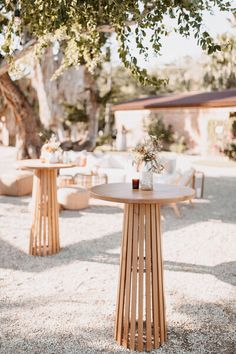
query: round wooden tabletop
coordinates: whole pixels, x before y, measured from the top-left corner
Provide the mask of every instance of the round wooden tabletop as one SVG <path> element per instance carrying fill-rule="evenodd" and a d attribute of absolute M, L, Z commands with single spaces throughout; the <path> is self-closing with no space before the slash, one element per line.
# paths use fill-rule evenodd
<path fill-rule="evenodd" d="M 68 168 L 76 166 L 76 164 L 72 163 L 45 163 L 43 162 L 39 159 L 27 159 L 25 160 L 21 160 L 16 163 L 16 167 L 20 169 L 55 169 Z"/>
<path fill-rule="evenodd" d="M 160 184 L 155 184 L 153 191 L 145 191 L 132 189 L 132 183 L 113 183 L 109 184 L 104 184 L 96 186 L 91 189 L 91 197 L 98 199 L 109 201 L 122 203 L 155 204 L 166 204 L 179 202 L 189 200 L 195 197 L 195 191 L 188 187 L 178 186 L 174 185 Z"/>

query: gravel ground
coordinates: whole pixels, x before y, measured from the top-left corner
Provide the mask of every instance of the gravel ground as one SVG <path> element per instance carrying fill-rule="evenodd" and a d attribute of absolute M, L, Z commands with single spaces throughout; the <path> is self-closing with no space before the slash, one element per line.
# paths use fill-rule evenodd
<path fill-rule="evenodd" d="M 31 218 L 28 208 L 29 198 L 0 197 L 0 354 L 35 354 L 116 353 L 130 352 L 115 344 L 113 339 L 114 319 L 123 210 L 121 206 L 104 202 L 91 200 L 91 207 L 81 212 L 62 211 L 60 216 L 61 250 L 59 254 L 48 257 L 33 257 L 28 255 L 28 237 Z M 204 168 L 207 175 L 204 199 L 196 200 L 193 206 L 181 204 L 182 219 L 178 219 L 169 207 L 162 208 L 162 221 L 164 248 L 165 284 L 168 332 L 168 341 L 163 347 L 152 352 L 164 354 L 211 353 L 235 354 L 236 341 L 235 334 L 235 282 L 236 264 L 235 260 L 236 248 L 236 199 L 235 168 Z M 6 164 L 2 152 L 0 152 L 0 168 Z"/>

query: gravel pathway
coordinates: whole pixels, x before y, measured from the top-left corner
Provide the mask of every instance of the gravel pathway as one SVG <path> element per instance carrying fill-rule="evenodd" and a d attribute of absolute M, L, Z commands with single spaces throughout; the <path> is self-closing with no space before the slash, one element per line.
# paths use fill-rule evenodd
<path fill-rule="evenodd" d="M 30 224 L 30 214 L 28 208 L 29 198 L 0 197 L 0 354 L 35 354 L 120 353 L 131 352 L 118 346 L 113 339 L 114 319 L 123 209 L 118 205 L 92 200 L 90 208 L 80 212 L 61 211 L 60 226 L 62 251 L 58 254 L 50 257 L 33 257 L 28 255 L 28 236 Z M 162 221 L 164 248 L 165 283 L 168 329 L 168 341 L 161 349 L 151 352 L 163 354 L 182 354 L 193 353 L 200 354 L 215 353 L 235 354 L 236 341 L 235 332 L 235 323 L 236 223 L 236 172 L 231 169 L 221 169 L 219 175 L 207 173 L 205 199 L 195 201 L 193 208 L 188 204 L 181 204 L 182 219 L 176 218 L 171 208 L 165 207 L 162 211 Z"/>

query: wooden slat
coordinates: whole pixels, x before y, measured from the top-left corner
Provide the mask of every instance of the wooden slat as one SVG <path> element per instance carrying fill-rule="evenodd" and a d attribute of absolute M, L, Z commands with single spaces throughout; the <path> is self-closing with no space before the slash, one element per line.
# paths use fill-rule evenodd
<path fill-rule="evenodd" d="M 33 220 L 30 233 L 29 252 L 29 254 L 33 255 L 33 246 L 35 234 L 35 226 L 37 215 L 37 205 L 38 187 L 38 171 L 34 171 L 33 184 L 32 202 L 32 206 L 34 209 L 33 216 Z"/>
<path fill-rule="evenodd" d="M 51 210 L 52 228 L 52 248 L 53 254 L 57 252 L 56 241 L 56 226 L 55 215 L 55 211 L 54 190 L 54 175 L 53 170 L 50 170 L 50 183 L 51 201 L 52 206 Z"/>
<path fill-rule="evenodd" d="M 52 241 L 53 243 L 52 234 L 52 204 L 50 188 L 51 184 L 50 183 L 51 178 L 50 177 L 50 171 L 47 171 L 47 177 L 48 195 L 48 210 L 47 208 L 48 214 L 48 252 L 50 256 L 52 253 Z"/>
<path fill-rule="evenodd" d="M 37 237 L 38 239 L 40 221 L 41 221 L 39 217 L 40 204 L 41 186 L 41 171 L 37 171 L 38 182 L 37 185 L 37 191 L 35 209 L 35 217 L 34 224 L 35 222 L 34 228 L 35 226 L 33 245 L 33 255 L 36 256 L 37 254 Z"/>
<path fill-rule="evenodd" d="M 57 188 L 56 184 L 57 170 L 58 166 L 41 165 L 41 164 L 38 160 L 34 161 L 30 160 L 30 162 L 26 161 L 28 168 L 35 168 L 34 173 L 33 196 L 33 209 L 34 211 L 33 220 L 30 232 L 29 249 L 29 253 L 33 255 L 45 256 L 49 254 L 53 254 L 59 252 L 60 248 L 59 231 L 59 213 L 57 201 Z M 33 167 L 35 163 L 35 167 Z"/>
<path fill-rule="evenodd" d="M 131 308 L 130 339 L 130 349 L 133 350 L 135 349 L 135 345 L 136 325 L 136 314 L 137 292 L 137 282 L 138 250 L 138 236 L 139 214 L 139 206 L 138 204 L 134 204 L 134 208 L 133 235 L 132 239 L 133 239 L 132 260 L 132 295 Z"/>
<path fill-rule="evenodd" d="M 142 203 L 140 206 L 139 233 L 138 237 L 139 247 L 139 282 L 138 303 L 138 351 L 143 351 L 143 295 L 144 297 L 143 290 L 143 283 L 144 261 L 144 226 L 145 218 L 144 220 L 145 211 L 145 207 Z"/>
<path fill-rule="evenodd" d="M 56 234 L 56 252 L 58 252 L 60 251 L 60 247 L 59 230 L 59 214 L 57 198 L 57 186 L 56 182 L 57 176 L 57 170 L 53 170 L 52 173 L 53 171 L 54 190 L 54 194 L 55 212 L 55 216 Z"/>
<path fill-rule="evenodd" d="M 128 341 L 129 328 L 130 314 L 130 297 L 131 269 L 132 249 L 132 243 L 133 223 L 133 204 L 129 204 L 129 218 L 128 235 L 128 239 L 127 260 L 126 274 L 125 295 L 125 301 L 124 322 L 124 330 L 123 339 L 124 341 L 123 343 L 127 348 L 129 344 Z"/>
<path fill-rule="evenodd" d="M 43 171 L 40 171 L 39 190 L 38 188 L 39 197 L 39 201 L 37 206 L 38 210 L 38 233 L 37 235 L 38 241 L 37 249 L 37 253 L 40 257 L 42 254 L 42 248 L 41 250 L 42 242 L 42 222 L 43 214 L 42 216 L 44 201 L 43 201 L 45 189 L 44 182 L 44 180 Z"/>
<path fill-rule="evenodd" d="M 150 280 L 151 274 L 151 244 L 150 240 L 151 234 L 151 209 L 149 204 L 145 205 L 146 210 L 145 214 L 146 222 L 145 226 L 146 230 L 145 229 L 146 245 L 146 351 L 150 351 L 152 347 L 151 328 L 151 278 Z"/>
<path fill-rule="evenodd" d="M 47 187 L 48 189 L 47 182 L 47 172 L 46 170 L 42 170 L 42 176 L 43 194 L 42 192 L 43 198 L 43 205 L 42 203 L 43 210 L 43 255 L 46 256 L 47 254 L 47 231 L 46 227 L 47 209 Z"/>
<path fill-rule="evenodd" d="M 160 220 L 161 222 L 160 211 L 160 207 L 158 204 L 156 207 L 156 211 L 157 215 L 156 216 L 158 223 L 157 235 L 158 239 L 158 290 L 159 294 L 158 298 L 159 302 L 159 312 L 160 332 L 160 340 L 161 344 L 163 344 L 165 340 L 166 336 L 165 313 L 164 295 L 163 280 L 163 267 L 162 254 L 161 235 Z"/>
<path fill-rule="evenodd" d="M 125 292 L 124 294 L 125 288 L 125 282 L 127 255 L 128 232 L 128 209 L 129 207 L 127 203 L 125 206 L 124 213 L 123 230 L 122 241 L 120 259 L 120 270 L 119 283 L 117 297 L 116 323 L 115 336 L 115 338 L 118 342 L 120 345 L 122 342 L 123 322 L 124 300 Z"/>
<path fill-rule="evenodd" d="M 158 291 L 157 280 L 158 276 L 157 271 L 158 273 L 157 260 L 157 228 L 158 226 L 156 220 L 156 209 L 155 205 L 151 205 L 151 239 L 152 261 L 152 307 L 153 315 L 154 337 L 154 347 L 155 349 L 159 347 L 159 323 L 158 316 L 159 312 L 158 305 Z"/>
<path fill-rule="evenodd" d="M 34 170 L 33 182 L 32 197 L 31 203 L 33 210 L 34 211 L 35 211 L 36 201 L 37 192 L 38 184 L 38 173 L 37 169 L 36 171 Z"/>

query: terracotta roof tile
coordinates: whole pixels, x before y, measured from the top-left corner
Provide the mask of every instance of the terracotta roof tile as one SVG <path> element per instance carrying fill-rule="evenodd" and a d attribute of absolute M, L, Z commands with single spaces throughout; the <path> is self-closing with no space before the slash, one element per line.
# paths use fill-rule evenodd
<path fill-rule="evenodd" d="M 122 110 L 133 110 L 154 109 L 163 108 L 194 107 L 225 107 L 236 106 L 236 90 L 224 90 L 226 91 L 204 92 L 193 92 L 174 94 L 168 94 L 149 97 L 134 100 L 114 105 L 113 107 L 113 111 Z"/>

